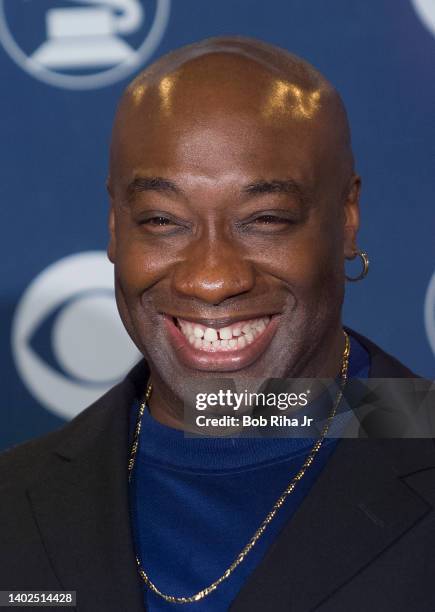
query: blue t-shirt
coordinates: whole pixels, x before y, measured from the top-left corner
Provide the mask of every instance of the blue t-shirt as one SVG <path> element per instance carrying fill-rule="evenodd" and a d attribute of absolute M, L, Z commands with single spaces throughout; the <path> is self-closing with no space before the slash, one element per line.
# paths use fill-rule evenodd
<path fill-rule="evenodd" d="M 256 531 L 278 498 L 301 467 L 316 439 L 303 437 L 225 438 L 186 437 L 183 432 L 161 424 L 145 411 L 143 418 L 138 452 L 130 489 L 130 505 L 136 551 L 149 578 L 163 593 L 178 596 L 190 596 L 209 585 L 224 573 Z M 297 509 L 336 447 L 339 437 L 327 437 L 311 465 L 246 558 L 216 590 L 204 599 L 191 604 L 183 604 L 183 610 L 215 612 L 227 610 L 244 583 L 259 563 L 279 532 Z M 353 378 L 367 378 L 370 364 L 368 353 L 355 338 L 351 337 L 351 348 L 348 377 Z M 147 610 L 151 612 L 179 609 L 179 604 L 171 604 L 156 595 L 144 583 L 144 599 Z M 333 423 L 337 435 L 346 420 L 346 412 L 338 414 Z M 138 406 L 136 401 L 132 416 L 132 428 L 135 422 Z"/>

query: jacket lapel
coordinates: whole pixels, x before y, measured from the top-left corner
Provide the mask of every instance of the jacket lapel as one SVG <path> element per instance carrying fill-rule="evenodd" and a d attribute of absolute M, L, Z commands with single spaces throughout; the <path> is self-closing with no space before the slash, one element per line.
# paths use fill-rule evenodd
<path fill-rule="evenodd" d="M 64 442 L 51 457 L 49 465 L 41 480 L 30 487 L 28 493 L 35 520 L 39 528 L 44 545 L 54 571 L 64 589 L 77 590 L 77 609 L 81 612 L 100 610 L 118 612 L 123 609 L 132 612 L 144 612 L 142 592 L 137 573 L 130 527 L 127 482 L 128 412 L 133 396 L 132 386 L 125 382 L 113 390 L 93 408 L 92 423 L 82 415 L 65 428 Z"/>
<path fill-rule="evenodd" d="M 372 439 L 347 440 L 342 439 L 308 495 L 242 589 L 230 608 L 232 612 L 263 610 L 308 612 L 332 595 L 341 586 L 350 580 L 393 542 L 431 511 L 433 507 L 402 482 L 381 445 Z M 420 444 L 425 441 L 407 441 Z M 421 467 L 427 465 L 423 459 Z M 433 465 L 433 449 L 431 456 Z"/>

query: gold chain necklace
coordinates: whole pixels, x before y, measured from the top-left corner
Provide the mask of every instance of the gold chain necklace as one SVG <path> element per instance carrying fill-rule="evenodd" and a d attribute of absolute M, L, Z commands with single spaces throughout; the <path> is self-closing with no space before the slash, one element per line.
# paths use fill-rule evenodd
<path fill-rule="evenodd" d="M 260 526 L 232 563 L 220 577 L 208 586 L 191 596 L 183 597 L 172 596 L 161 592 L 158 588 L 150 579 L 142 567 L 140 559 L 136 555 L 136 560 L 139 573 L 145 584 L 157 595 L 168 602 L 181 604 L 197 602 L 210 594 L 224 581 L 229 577 L 250 552 L 283 505 L 287 498 L 294 490 L 297 482 L 301 480 L 307 470 L 313 462 L 315 457 L 320 449 L 331 424 L 343 395 L 343 391 L 346 384 L 350 351 L 350 343 L 348 334 L 343 330 L 345 337 L 345 347 L 342 359 L 340 388 L 335 399 L 334 404 L 319 438 L 314 444 L 298 473 L 294 476 L 287 487 L 280 496 L 264 519 Z M 143 401 L 140 406 L 128 465 L 128 478 L 130 483 L 132 475 L 139 443 L 139 438 L 143 415 L 152 391 L 152 384 L 149 382 Z"/>

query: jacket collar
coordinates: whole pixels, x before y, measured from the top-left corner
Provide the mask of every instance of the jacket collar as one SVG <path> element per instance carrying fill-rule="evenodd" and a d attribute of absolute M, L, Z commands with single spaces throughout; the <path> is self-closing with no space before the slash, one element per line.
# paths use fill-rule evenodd
<path fill-rule="evenodd" d="M 414 474 L 404 475 L 410 467 L 402 464 L 403 472 L 398 474 L 393 455 L 399 451 L 396 440 L 378 441 L 371 439 L 343 440 L 338 443 L 337 448 L 314 484 L 309 494 L 239 593 L 230 609 L 234 612 L 272 609 L 276 611 L 308 612 L 315 609 L 372 562 L 397 539 L 421 520 L 432 510 L 435 499 L 430 499 L 427 492 L 435 473 L 435 456 L 433 445 L 429 448 L 430 440 L 407 440 L 408 446 L 402 446 L 413 458 L 412 462 L 420 477 L 413 481 Z M 422 468 L 427 470 L 422 478 Z M 427 448 L 421 449 L 422 441 Z"/>
<path fill-rule="evenodd" d="M 435 473 L 435 451 L 432 439 L 397 440 L 345 439 L 341 440 L 310 492 L 242 589 L 230 608 L 232 612 L 246 612 L 256 609 L 271 609 L 277 611 L 309 612 L 333 596 L 335 591 L 348 582 L 396 540 L 433 510 L 435 498 L 430 485 Z M 368 339 L 345 327 L 368 350 L 371 362 L 369 376 L 373 378 L 415 378 L 415 374 Z"/>
<path fill-rule="evenodd" d="M 364 336 L 345 326 L 344 327 L 345 331 L 346 331 L 358 340 L 366 349 L 370 355 L 370 364 L 369 377 L 376 378 L 417 378 L 418 376 L 400 362 L 394 357 L 383 350 L 376 344 Z"/>

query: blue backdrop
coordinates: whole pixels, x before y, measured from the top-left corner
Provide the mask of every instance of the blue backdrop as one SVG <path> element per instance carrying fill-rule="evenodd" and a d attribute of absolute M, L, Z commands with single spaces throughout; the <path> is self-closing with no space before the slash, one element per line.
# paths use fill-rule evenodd
<path fill-rule="evenodd" d="M 347 324 L 372 338 L 418 373 L 433 378 L 435 343 L 434 211 L 435 114 L 435 1 L 429 0 L 175 0 L 0 0 L 0 58 L 1 80 L 0 114 L 2 263 L 0 368 L 3 394 L 0 409 L 0 449 L 56 428 L 118 380 L 138 357 L 119 323 L 113 303 L 112 270 L 104 256 L 108 202 L 105 189 L 111 123 L 118 97 L 132 76 L 156 57 L 172 49 L 214 34 L 244 34 L 275 43 L 311 61 L 338 87 L 348 108 L 358 172 L 363 176 L 361 248 L 368 252 L 373 266 L 365 281 L 347 285 L 344 319 Z"/>

